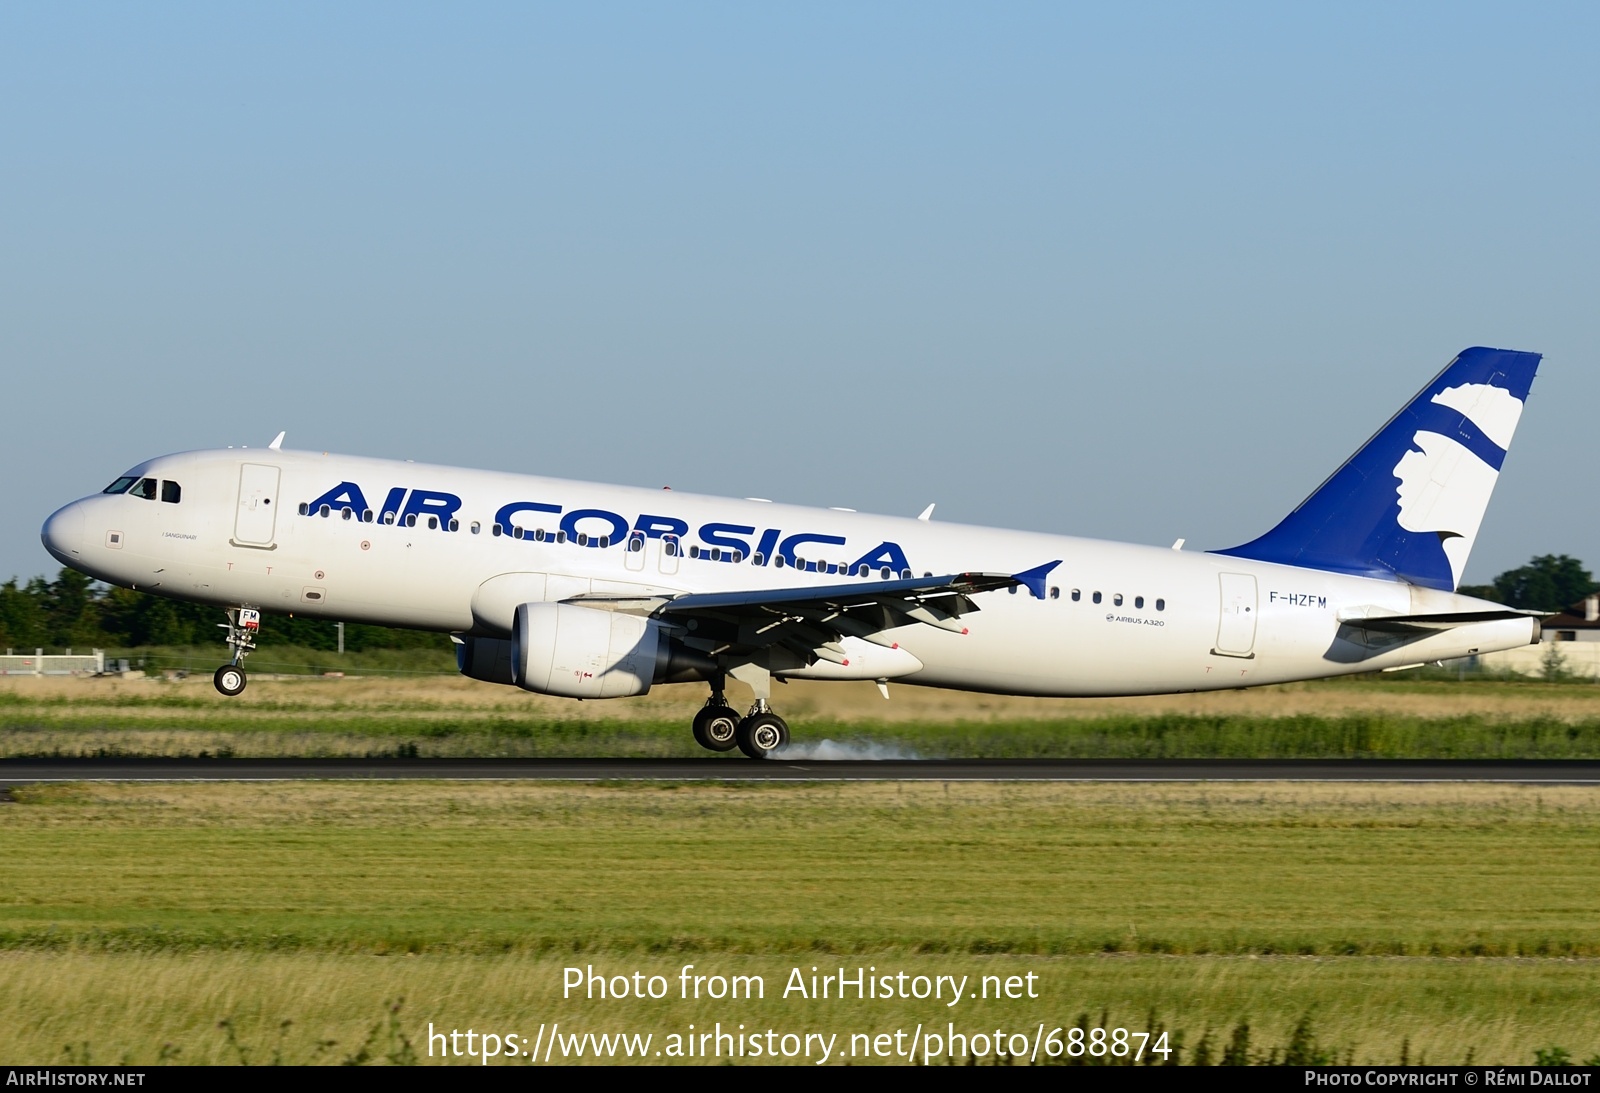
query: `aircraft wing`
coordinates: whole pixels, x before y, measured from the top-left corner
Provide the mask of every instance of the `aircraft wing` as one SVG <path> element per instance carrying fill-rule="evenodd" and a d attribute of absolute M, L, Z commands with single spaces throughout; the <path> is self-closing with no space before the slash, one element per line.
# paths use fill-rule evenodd
<path fill-rule="evenodd" d="M 846 664 L 845 650 L 838 644 L 843 637 L 855 637 L 890 648 L 897 643 L 881 635 L 886 631 L 918 623 L 957 633 L 967 633 L 961 617 L 980 609 L 971 597 L 982 592 L 1021 586 L 1043 600 L 1047 575 L 1060 560 L 1016 574 L 977 572 L 884 581 L 862 580 L 834 585 L 691 594 L 649 600 L 580 595 L 569 602 L 648 615 L 684 628 L 686 642 L 712 655 L 741 654 L 782 646 L 806 665 L 819 659 Z"/>

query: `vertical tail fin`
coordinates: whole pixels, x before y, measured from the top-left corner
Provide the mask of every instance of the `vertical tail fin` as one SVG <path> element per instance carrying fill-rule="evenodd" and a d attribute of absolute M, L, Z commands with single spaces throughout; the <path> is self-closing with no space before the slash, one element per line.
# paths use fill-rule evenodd
<path fill-rule="evenodd" d="M 1399 580 L 1448 591 L 1457 587 L 1541 358 L 1540 354 L 1477 347 L 1463 351 L 1337 471 L 1270 532 L 1248 543 L 1213 553 L 1303 567 Z"/>

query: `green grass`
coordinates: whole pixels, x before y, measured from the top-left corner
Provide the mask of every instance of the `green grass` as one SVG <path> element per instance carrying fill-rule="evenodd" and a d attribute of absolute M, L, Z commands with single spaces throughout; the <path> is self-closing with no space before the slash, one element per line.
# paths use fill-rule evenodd
<path fill-rule="evenodd" d="M 873 1033 L 949 1021 L 969 1029 L 1110 1022 L 1134 1029 L 1162 1023 L 1193 1053 L 1203 1037 L 1215 1062 L 1240 1024 L 1250 1024 L 1254 1058 L 1313 1048 L 1342 1060 L 1531 1063 L 1535 1051 L 1560 1047 L 1579 1060 L 1600 1051 L 1600 796 L 1582 787 L 1449 786 L 753 785 L 286 784 L 19 786 L 0 813 L 0 1057 L 8 1061 L 197 1062 L 340 1059 L 422 1053 L 427 1024 L 533 1032 L 541 1021 L 564 1021 L 571 1030 L 681 1032 L 689 1023 Z M 783 1000 L 780 989 L 794 967 L 980 976 L 1038 974 L 1039 998 L 962 1002 Z M 562 999 L 561 969 L 592 964 L 604 974 L 714 972 L 764 976 L 764 1002 Z"/>
<path fill-rule="evenodd" d="M 307 711 L 288 701 L 225 709 L 203 698 L 181 695 L 112 699 L 26 701 L 0 693 L 0 757 L 131 756 L 360 756 L 705 757 L 679 719 L 567 718 L 503 709 L 457 711 L 414 704 L 385 709 L 368 705 Z M 794 721 L 794 741 L 801 746 L 828 740 L 853 745 L 873 745 L 924 758 L 1319 758 L 1600 759 L 1600 716 L 1573 721 L 1546 715 L 1509 720 L 1489 713 L 1434 717 L 1379 713 L 1276 716 L 1175 714 L 903 722 L 821 717 Z"/>
<path fill-rule="evenodd" d="M 886 947 L 918 952 L 1064 954 L 1103 953 L 1600 957 L 1600 803 L 1590 790 L 1522 787 L 1240 788 L 974 784 L 794 787 L 288 784 L 284 785 L 35 787 L 14 789 L 15 803 L 0 809 L 0 946 L 155 951 L 206 949 L 483 953 L 552 951 L 862 953 Z"/>

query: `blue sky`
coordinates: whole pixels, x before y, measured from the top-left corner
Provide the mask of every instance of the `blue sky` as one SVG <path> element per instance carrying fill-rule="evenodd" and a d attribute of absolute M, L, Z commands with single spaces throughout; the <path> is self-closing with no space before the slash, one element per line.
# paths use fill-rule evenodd
<path fill-rule="evenodd" d="M 187 448 L 264 443 L 281 428 L 296 446 L 912 514 L 936 500 L 940 518 L 1148 542 L 1228 547 L 1270 528 L 1461 348 L 1482 343 L 1548 354 L 1466 576 L 1476 582 L 1543 552 L 1572 552 L 1600 569 L 1600 518 L 1588 499 L 1600 389 L 1598 342 L 1600 7 L 1574 5 L 437 5 L 12 5 L 0 9 L 0 406 L 0 452 L 14 485 L 0 521 L 0 578 L 54 571 L 37 538 L 44 516 L 146 456 Z"/>

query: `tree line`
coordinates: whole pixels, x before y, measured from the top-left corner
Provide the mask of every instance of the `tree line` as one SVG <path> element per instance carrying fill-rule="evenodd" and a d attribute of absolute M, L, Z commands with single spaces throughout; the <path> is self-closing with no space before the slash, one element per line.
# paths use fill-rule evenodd
<path fill-rule="evenodd" d="M 53 581 L 38 576 L 23 584 L 14 578 L 0 586 L 0 648 L 125 648 L 208 645 L 220 641 L 217 624 L 223 621 L 222 610 L 126 589 L 105 586 L 74 570 L 63 568 Z M 1501 573 L 1488 585 L 1461 587 L 1461 593 L 1519 608 L 1555 612 L 1573 604 L 1600 589 L 1590 572 L 1576 559 L 1563 554 L 1536 556 L 1526 565 Z M 345 648 L 353 652 L 384 649 L 451 648 L 445 635 L 360 624 L 345 625 Z M 273 641 L 329 651 L 337 648 L 337 632 L 333 621 L 271 614 L 264 627 Z"/>
<path fill-rule="evenodd" d="M 22 584 L 15 578 L 0 585 L 0 649 L 128 649 L 156 646 L 220 645 L 222 636 L 217 624 L 226 621 L 221 608 L 183 602 L 139 591 L 105 586 L 74 570 L 63 568 L 53 581 L 38 576 Z M 449 651 L 452 645 L 447 635 L 361 624 L 345 625 L 344 646 L 349 651 L 428 648 Z M 329 651 L 337 649 L 338 637 L 334 621 L 266 613 L 262 629 L 272 642 Z"/>
<path fill-rule="evenodd" d="M 1460 587 L 1459 591 L 1463 594 L 1504 604 L 1509 607 L 1554 613 L 1573 605 L 1600 590 L 1600 586 L 1579 559 L 1562 554 L 1536 556 L 1526 565 L 1501 573 L 1488 585 Z"/>

